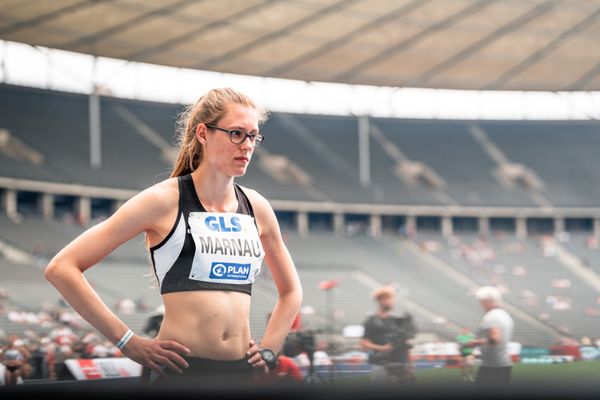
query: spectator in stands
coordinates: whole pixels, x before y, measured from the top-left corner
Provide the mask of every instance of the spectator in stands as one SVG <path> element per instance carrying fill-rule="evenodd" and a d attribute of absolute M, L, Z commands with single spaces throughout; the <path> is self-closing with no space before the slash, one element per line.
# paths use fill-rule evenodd
<path fill-rule="evenodd" d="M 148 311 L 149 307 L 149 306 L 145 298 L 141 296 L 135 300 L 135 305 L 137 313 L 138 312 L 144 312 Z"/>
<path fill-rule="evenodd" d="M 161 324 L 164 317 L 164 305 L 160 304 L 153 313 L 148 316 L 145 326 L 143 329 L 143 333 L 150 337 L 155 337 L 158 333 L 160 329 Z"/>
<path fill-rule="evenodd" d="M 5 386 L 13 386 L 18 384 L 23 383 L 23 369 L 25 362 L 24 358 L 18 350 L 13 348 L 9 348 L 4 351 L 2 355 L 2 363 L 4 366 L 3 381 Z"/>
<path fill-rule="evenodd" d="M 29 362 L 31 366 L 31 372 L 28 379 L 39 379 L 44 378 L 44 371 L 45 373 L 44 363 L 45 355 L 40 342 L 36 341 L 31 343 L 28 349 L 30 350 L 31 356 Z"/>
<path fill-rule="evenodd" d="M 227 88 L 210 90 L 182 115 L 179 154 L 170 178 L 150 187 L 130 199 L 109 218 L 86 231 L 58 253 L 47 266 L 44 274 L 79 314 L 122 351 L 124 355 L 144 366 L 144 377 L 157 384 L 179 381 L 180 374 L 197 384 L 211 378 L 211 384 L 222 375 L 228 375 L 227 381 L 252 379 L 254 371 L 266 371 L 266 363 L 279 351 L 302 301 L 302 289 L 292 260 L 283 241 L 275 214 L 267 200 L 255 191 L 237 186 L 233 179 L 244 175 L 254 151 L 264 138 L 259 132 L 259 126 L 267 117 L 246 95 Z M 82 273 L 103 259 L 119 246 L 144 232 L 165 307 L 165 315 L 157 338 L 145 338 L 135 334 L 103 303 Z M 279 296 L 259 348 L 250 337 L 249 322 L 251 284 L 260 271 L 263 257 L 268 265 Z"/>
<path fill-rule="evenodd" d="M 3 354 L 4 354 L 2 346 L 0 346 L 0 388 L 4 386 L 5 386 L 6 372 L 7 369 L 2 360 L 3 360 Z"/>
<path fill-rule="evenodd" d="M 24 380 L 29 378 L 31 371 L 31 366 L 29 363 L 29 359 L 31 358 L 31 354 L 21 339 L 15 339 L 3 352 L 0 360 L 5 367 L 4 378 L 4 382 L 6 386 L 11 386 L 23 383 Z"/>
<path fill-rule="evenodd" d="M 512 366 L 512 360 L 508 351 L 508 344 L 511 340 L 514 326 L 513 318 L 501 307 L 501 295 L 499 290 L 492 286 L 485 286 L 478 289 L 476 293 L 476 297 L 479 301 L 481 306 L 485 312 L 481 320 L 477 333 L 477 338 L 466 344 L 470 347 L 480 346 L 481 350 L 481 365 L 478 371 L 476 381 L 477 385 L 484 386 L 505 386 L 510 383 Z"/>
<path fill-rule="evenodd" d="M 596 235 L 591 235 L 586 238 L 586 247 L 591 250 L 593 250 L 598 249 L 599 245 L 598 238 L 597 239 Z"/>
<path fill-rule="evenodd" d="M 136 306 L 135 302 L 131 299 L 127 298 L 121 298 L 123 299 L 119 299 L 115 305 L 115 308 L 118 313 L 129 315 L 133 314 L 136 310 Z"/>
<path fill-rule="evenodd" d="M 571 236 L 569 232 L 562 230 L 564 231 L 557 232 L 555 235 L 556 239 L 561 243 L 569 243 L 571 240 Z"/>
<path fill-rule="evenodd" d="M 54 356 L 53 363 L 53 367 L 52 369 L 55 375 L 55 379 L 60 380 L 71 380 L 73 377 L 68 368 L 65 362 L 67 359 L 79 358 L 74 355 L 73 350 L 71 346 L 66 344 L 57 346 Z"/>

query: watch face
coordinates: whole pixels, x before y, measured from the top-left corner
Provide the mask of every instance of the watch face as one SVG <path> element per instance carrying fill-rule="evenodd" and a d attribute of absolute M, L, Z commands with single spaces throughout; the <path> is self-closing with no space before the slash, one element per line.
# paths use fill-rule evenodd
<path fill-rule="evenodd" d="M 262 358 L 266 361 L 269 362 L 273 361 L 275 358 L 275 357 L 274 353 L 270 350 L 262 350 L 261 353 Z"/>

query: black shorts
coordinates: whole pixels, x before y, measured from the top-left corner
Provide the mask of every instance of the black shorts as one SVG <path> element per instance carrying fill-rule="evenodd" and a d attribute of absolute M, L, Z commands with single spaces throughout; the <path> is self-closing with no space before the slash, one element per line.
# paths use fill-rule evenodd
<path fill-rule="evenodd" d="M 254 382 L 254 369 L 248 362 L 246 358 L 238 360 L 227 361 L 183 356 L 189 365 L 189 368 L 183 368 L 183 374 L 179 374 L 169 368 L 163 367 L 163 371 L 166 372 L 169 378 L 164 378 L 154 371 L 146 367 L 142 369 L 141 383 L 146 386 L 159 387 L 176 385 L 180 387 L 198 387 L 215 386 L 225 384 L 229 386 L 238 384 L 248 385 Z"/>
<path fill-rule="evenodd" d="M 489 367 L 481 366 L 478 370 L 476 380 L 476 384 L 482 386 L 491 386 L 504 387 L 510 385 L 512 366 L 502 367 Z"/>

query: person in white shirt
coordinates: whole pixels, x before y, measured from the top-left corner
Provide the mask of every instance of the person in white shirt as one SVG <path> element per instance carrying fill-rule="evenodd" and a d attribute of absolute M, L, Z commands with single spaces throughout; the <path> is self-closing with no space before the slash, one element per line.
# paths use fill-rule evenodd
<path fill-rule="evenodd" d="M 512 361 L 508 349 L 508 344 L 511 340 L 514 328 L 514 323 L 512 318 L 505 309 L 501 308 L 501 296 L 500 292 L 497 288 L 490 286 L 485 286 L 477 289 L 476 296 L 485 312 L 479 324 L 477 332 L 477 338 L 467 343 L 471 347 L 475 347 L 479 346 L 481 350 L 481 365 L 478 371 L 476 381 L 477 385 L 486 386 L 492 385 L 497 386 L 505 386 L 510 383 L 512 368 Z"/>

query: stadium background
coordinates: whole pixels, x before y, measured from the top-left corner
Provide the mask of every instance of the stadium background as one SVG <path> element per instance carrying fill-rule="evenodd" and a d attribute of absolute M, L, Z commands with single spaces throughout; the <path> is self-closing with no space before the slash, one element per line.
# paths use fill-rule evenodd
<path fill-rule="evenodd" d="M 120 0 L 102 1 L 5 2 L 0 13 L 0 40 L 7 41 L 152 64 L 258 76 L 400 88 L 543 91 L 560 97 L 563 91 L 576 92 L 592 99 L 584 116 L 542 119 L 401 118 L 376 112 L 344 115 L 274 111 L 262 130 L 267 139 L 240 183 L 256 189 L 272 202 L 306 292 L 302 316 L 303 328 L 317 331 L 319 349 L 345 360 L 361 360 L 354 332 L 374 306 L 369 293 L 380 284 L 393 284 L 399 291 L 398 310 L 413 314 L 419 330 L 413 356 L 424 366 L 453 364 L 448 345 L 463 327 L 474 329 L 482 313 L 472 294 L 479 285 L 496 284 L 504 293 L 507 307 L 515 319 L 521 361 L 535 363 L 598 358 L 600 334 L 600 227 L 597 89 L 600 84 L 600 47 L 595 40 L 600 32 L 600 1 L 180 1 L 158 2 Z M 106 217 L 134 193 L 167 177 L 172 163 L 175 121 L 182 104 L 142 100 L 113 95 L 107 85 L 69 93 L 44 84 L 32 85 L 14 79 L 3 69 L 0 91 L 0 183 L 3 209 L 0 216 L 1 336 L 5 343 L 15 337 L 33 342 L 67 324 L 80 336 L 91 329 L 70 313 L 41 272 L 49 258 L 82 231 Z M 137 333 L 161 303 L 141 236 L 125 245 L 85 275 L 103 299 Z M 267 272 L 263 273 L 253 289 L 251 324 L 254 337 L 260 338 L 276 294 Z M 325 281 L 336 281 L 336 288 L 323 290 Z M 63 343 L 55 351 L 69 354 Z M 13 61 L 6 50 L 2 60 Z"/>

